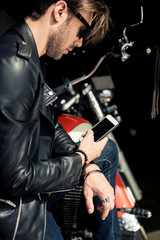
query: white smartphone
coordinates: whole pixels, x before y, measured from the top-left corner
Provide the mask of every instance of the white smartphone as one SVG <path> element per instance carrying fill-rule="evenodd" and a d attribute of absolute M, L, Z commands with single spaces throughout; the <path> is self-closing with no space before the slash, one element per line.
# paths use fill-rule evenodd
<path fill-rule="evenodd" d="M 119 123 L 112 115 L 109 114 L 104 117 L 104 118 L 91 128 L 93 130 L 94 134 L 94 141 L 96 142 L 100 140 L 106 136 L 111 132 L 117 127 L 118 127 Z M 82 140 L 85 135 L 82 137 L 81 137 L 80 141 Z"/>

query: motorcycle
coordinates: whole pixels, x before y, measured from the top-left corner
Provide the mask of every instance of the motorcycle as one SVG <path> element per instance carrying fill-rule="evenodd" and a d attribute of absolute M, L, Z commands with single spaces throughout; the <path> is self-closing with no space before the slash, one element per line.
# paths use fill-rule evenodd
<path fill-rule="evenodd" d="M 53 90 L 59 98 L 54 103 L 54 107 L 55 111 L 58 115 L 58 122 L 63 125 L 64 128 L 73 140 L 73 141 L 78 142 L 81 136 L 96 123 L 102 119 L 105 115 L 110 114 L 114 116 L 121 123 L 121 118 L 118 113 L 118 107 L 114 102 L 112 105 L 112 101 L 114 94 L 114 84 L 107 66 L 106 65 L 105 74 L 95 75 L 96 72 L 100 67 L 103 61 L 109 57 L 120 57 L 123 63 L 131 56 L 132 49 L 134 42 L 129 42 L 126 32 L 128 28 L 141 24 L 143 21 L 143 7 L 141 7 L 141 20 L 139 23 L 126 27 L 123 32 L 123 38 L 119 41 L 121 51 L 119 53 L 112 51 L 108 52 L 101 57 L 93 69 L 89 73 L 75 79 L 71 80 L 67 78 L 63 84 L 53 89 Z M 115 202 L 118 214 L 119 222 L 122 233 L 122 239 L 145 240 L 147 236 L 141 221 L 142 218 L 150 218 L 152 214 L 149 210 L 139 208 L 137 201 L 142 200 L 142 192 L 135 179 L 122 151 L 119 146 L 113 133 L 110 133 L 108 137 L 112 139 L 117 144 L 119 156 L 119 163 L 116 181 L 116 187 L 115 192 L 116 202 Z M 54 207 L 53 213 L 65 240 L 83 240 L 88 239 L 92 240 L 93 235 L 87 221 L 87 215 L 84 202 L 83 193 L 83 186 L 77 186 L 75 189 L 67 193 Z M 147 55 L 152 51 L 148 48 L 145 53 Z"/>

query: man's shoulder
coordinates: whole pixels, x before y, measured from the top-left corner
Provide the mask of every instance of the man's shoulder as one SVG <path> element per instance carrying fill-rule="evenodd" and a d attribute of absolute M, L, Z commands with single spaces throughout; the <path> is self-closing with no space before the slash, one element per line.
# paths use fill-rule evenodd
<path fill-rule="evenodd" d="M 28 46 L 23 43 L 19 41 L 15 42 L 0 45 L 0 68 L 3 73 L 5 71 L 7 75 L 10 73 L 18 75 L 17 74 L 19 73 L 28 71 L 30 68 L 29 60 L 31 56 L 31 51 Z"/>
<path fill-rule="evenodd" d="M 23 59 L 28 60 L 30 59 L 32 54 L 32 50 L 28 44 L 24 41 L 16 34 L 12 30 L 10 31 L 0 38 L 0 58 L 11 57 L 15 56 Z"/>
<path fill-rule="evenodd" d="M 30 63 L 30 59 L 32 54 L 32 52 L 30 48 L 25 42 L 18 38 L 14 38 L 12 42 L 10 38 L 4 37 L 4 38 L 0 40 L 0 69 L 1 75 L 0 80 L 1 78 L 1 84 L 5 85 L 10 84 L 14 82 L 14 84 L 19 84 L 23 81 L 27 78 L 27 76 L 31 79 L 35 71 L 33 67 Z"/>
<path fill-rule="evenodd" d="M 32 56 L 32 50 L 30 46 L 26 43 L 20 35 L 15 29 L 14 27 L 10 29 L 0 38 L 0 67 L 4 66 L 2 67 L 5 69 L 9 67 L 17 70 L 21 70 L 23 69 L 24 71 L 28 68 L 30 64 L 25 64 L 28 63 L 29 63 Z M 19 64 L 19 68 L 18 66 Z"/>
<path fill-rule="evenodd" d="M 27 34 L 29 33 L 22 33 L 25 32 L 25 28 L 24 28 L 20 31 L 14 27 L 13 27 L 5 34 L 0 38 L 0 64 L 1 80 L 5 81 L 9 83 L 11 80 L 18 83 L 19 82 L 25 81 L 29 83 L 28 79 L 33 82 L 32 79 L 36 79 L 38 75 L 40 70 L 40 66 L 36 63 L 40 60 L 39 59 L 32 49 L 32 43 L 30 46 L 30 40 L 28 44 L 26 40 L 25 41 L 23 35 Z M 31 36 L 29 35 L 28 39 Z"/>

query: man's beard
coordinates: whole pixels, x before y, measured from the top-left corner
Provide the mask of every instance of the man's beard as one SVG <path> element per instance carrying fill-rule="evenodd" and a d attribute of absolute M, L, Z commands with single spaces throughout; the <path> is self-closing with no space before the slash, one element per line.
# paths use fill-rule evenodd
<path fill-rule="evenodd" d="M 46 55 L 54 59 L 54 60 L 58 60 L 61 59 L 62 55 L 62 48 L 63 40 L 62 35 L 61 37 L 59 32 L 56 34 L 52 35 L 49 39 L 47 44 L 47 48 Z"/>
<path fill-rule="evenodd" d="M 47 44 L 47 48 L 46 55 L 54 59 L 54 60 L 58 60 L 62 58 L 63 52 L 65 49 L 62 48 L 65 46 L 65 40 L 68 35 L 68 33 L 69 33 L 67 29 L 68 25 L 68 21 L 64 23 L 61 27 L 61 28 L 58 29 L 57 32 L 52 35 L 49 39 Z"/>

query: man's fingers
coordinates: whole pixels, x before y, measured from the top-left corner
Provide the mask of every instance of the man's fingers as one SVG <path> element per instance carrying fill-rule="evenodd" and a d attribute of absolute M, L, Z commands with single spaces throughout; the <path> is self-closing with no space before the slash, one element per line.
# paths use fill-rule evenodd
<path fill-rule="evenodd" d="M 100 202 L 97 206 L 97 210 L 99 210 L 102 214 L 101 219 L 104 220 L 105 220 L 108 215 L 110 210 L 109 207 L 110 206 L 104 205 L 101 203 Z"/>
<path fill-rule="evenodd" d="M 102 214 L 101 219 L 104 220 L 105 220 L 109 213 L 109 211 L 111 211 L 114 207 L 114 202 L 112 203 L 111 204 L 108 198 L 107 198 L 103 200 L 101 204 L 100 202 L 97 206 L 97 210 L 99 210 Z"/>
<path fill-rule="evenodd" d="M 105 210 L 104 212 L 104 208 L 102 214 L 101 219 L 104 220 L 105 220 L 109 213 L 109 209 L 105 209 Z"/>
<path fill-rule="evenodd" d="M 85 196 L 86 203 L 86 207 L 89 214 L 91 214 L 95 211 L 94 210 L 93 197 L 91 196 L 87 196 L 86 198 Z"/>
<path fill-rule="evenodd" d="M 101 203 L 100 202 L 97 206 L 97 210 L 101 212 L 102 214 L 103 212 L 103 207 Z"/>

